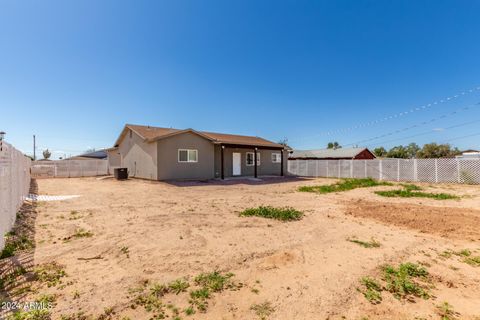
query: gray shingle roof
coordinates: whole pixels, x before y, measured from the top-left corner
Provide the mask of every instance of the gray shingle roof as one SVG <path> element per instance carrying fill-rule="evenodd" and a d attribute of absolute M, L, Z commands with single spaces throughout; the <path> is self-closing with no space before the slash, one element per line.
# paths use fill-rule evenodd
<path fill-rule="evenodd" d="M 367 148 L 361 147 L 363 148 L 347 148 L 329 149 L 307 150 L 294 150 L 288 157 L 295 158 L 347 158 L 351 159 Z"/>

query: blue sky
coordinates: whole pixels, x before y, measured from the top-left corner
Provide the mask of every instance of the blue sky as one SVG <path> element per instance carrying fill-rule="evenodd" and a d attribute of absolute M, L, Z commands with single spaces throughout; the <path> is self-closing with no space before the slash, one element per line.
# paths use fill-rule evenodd
<path fill-rule="evenodd" d="M 0 130 L 7 131 L 7 140 L 23 151 L 31 154 L 33 133 L 37 135 L 38 153 L 45 148 L 56 151 L 56 156 L 81 153 L 85 149 L 111 146 L 125 123 L 144 124 L 262 136 L 275 141 L 286 137 L 295 148 L 320 148 L 333 139 L 345 145 L 351 144 L 392 146 L 405 143 L 449 142 L 461 148 L 480 148 L 480 98 L 480 90 L 467 91 L 480 86 L 480 35 L 479 1 L 185 1 L 123 1 L 119 0 L 35 1 L 0 0 Z M 457 98 L 375 124 L 367 124 L 457 94 Z M 365 124 L 360 128 L 337 131 L 360 125 Z"/>

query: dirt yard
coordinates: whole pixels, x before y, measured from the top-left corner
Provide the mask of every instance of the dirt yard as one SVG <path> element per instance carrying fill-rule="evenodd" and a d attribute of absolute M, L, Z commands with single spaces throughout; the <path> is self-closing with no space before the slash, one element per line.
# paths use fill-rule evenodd
<path fill-rule="evenodd" d="M 334 179 L 274 180 L 262 183 L 246 181 L 172 184 L 139 180 L 117 181 L 112 179 L 80 178 L 38 180 L 38 194 L 43 195 L 81 195 L 75 199 L 39 203 L 36 209 L 34 265 L 41 266 L 54 262 L 66 272 L 59 283 L 47 282 L 22 291 L 22 301 L 34 301 L 41 293 L 54 295 L 53 319 L 145 319 L 161 319 L 163 315 L 147 310 L 154 302 L 147 301 L 154 284 L 166 284 L 183 277 L 191 285 L 185 292 L 173 293 L 169 291 L 160 294 L 166 317 L 176 319 L 443 319 L 480 319 L 480 267 L 466 259 L 480 255 L 480 186 L 436 185 L 418 184 L 430 192 L 446 192 L 460 196 L 461 200 L 439 200 L 419 198 L 386 198 L 376 195 L 374 191 L 396 188 L 391 186 L 381 186 L 327 194 L 297 192 L 298 186 L 334 183 Z M 395 266 L 407 262 L 416 263 L 428 270 L 428 297 L 396 297 L 387 288 L 382 291 L 380 304 L 367 300 L 361 279 L 366 276 L 381 280 L 383 264 Z M 208 309 L 188 316 L 185 311 L 192 303 L 189 291 L 195 289 L 194 280 L 198 274 L 216 271 L 235 274 L 229 279 L 234 283 L 222 291 L 213 292 L 207 300 Z M 257 217 L 239 217 L 241 210 L 262 205 L 290 206 L 306 213 L 301 221 L 283 222 Z M 369 242 L 373 237 L 380 247 L 366 248 L 347 239 L 356 239 Z M 147 298 L 137 302 L 143 288 Z M 458 253 L 468 249 L 469 256 Z"/>

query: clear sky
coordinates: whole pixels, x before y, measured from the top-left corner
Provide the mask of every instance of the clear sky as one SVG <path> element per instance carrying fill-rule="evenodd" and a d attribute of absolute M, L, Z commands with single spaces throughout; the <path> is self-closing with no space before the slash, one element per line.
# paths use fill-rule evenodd
<path fill-rule="evenodd" d="M 448 142 L 462 148 L 480 148 L 480 90 L 467 91 L 480 86 L 480 1 L 336 1 L 223 0 L 215 1 L 180 0 L 164 1 L 116 0 L 38 1 L 0 0 L 0 129 L 7 132 L 7 140 L 26 153 L 32 153 L 32 135 L 37 134 L 38 154 L 45 148 L 55 151 L 55 157 L 79 153 L 87 149 L 112 146 L 125 123 L 204 130 L 260 136 L 276 141 L 286 137 L 294 148 L 320 148 L 333 139 L 345 145 L 390 146 L 407 143 Z M 370 123 L 411 109 L 415 111 L 377 123 Z M 420 107 L 457 94 L 457 98 L 422 108 Z"/>

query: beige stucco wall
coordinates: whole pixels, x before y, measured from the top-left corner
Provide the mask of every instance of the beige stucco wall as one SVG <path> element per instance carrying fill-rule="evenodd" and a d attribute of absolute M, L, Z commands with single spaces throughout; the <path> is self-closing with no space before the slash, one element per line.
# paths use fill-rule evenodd
<path fill-rule="evenodd" d="M 224 153 L 224 163 L 225 177 L 231 177 L 233 172 L 233 153 L 237 152 L 241 154 L 241 176 L 254 176 L 254 166 L 246 166 L 246 152 L 254 152 L 253 149 L 239 148 L 225 148 Z M 281 175 L 281 163 L 276 163 L 272 162 L 271 155 L 273 153 L 279 153 L 282 151 L 276 150 L 269 150 L 259 149 L 260 157 L 260 164 L 257 168 L 257 175 Z M 221 177 L 221 151 L 220 146 L 216 145 L 215 148 L 215 177 Z M 284 165 L 284 175 L 287 175 L 287 160 L 288 156 L 287 151 L 284 151 L 283 163 Z"/>
<path fill-rule="evenodd" d="M 158 180 L 210 179 L 214 178 L 214 144 L 209 140 L 193 133 L 187 132 L 162 139 L 157 141 L 158 159 Z M 198 150 L 198 161 L 189 163 L 183 162 L 178 162 L 178 149 L 193 149 Z"/>
<path fill-rule="evenodd" d="M 150 143 L 144 142 L 142 138 L 133 131 L 131 135 L 128 131 L 124 138 L 118 146 L 118 151 L 120 154 L 120 166 L 128 168 L 129 176 L 134 177 L 155 180 L 157 180 L 157 143 L 153 142 Z"/>
<path fill-rule="evenodd" d="M 121 156 L 118 149 L 107 150 L 108 168 L 108 170 L 109 174 L 113 174 L 113 172 L 114 168 L 117 168 L 121 166 Z"/>

